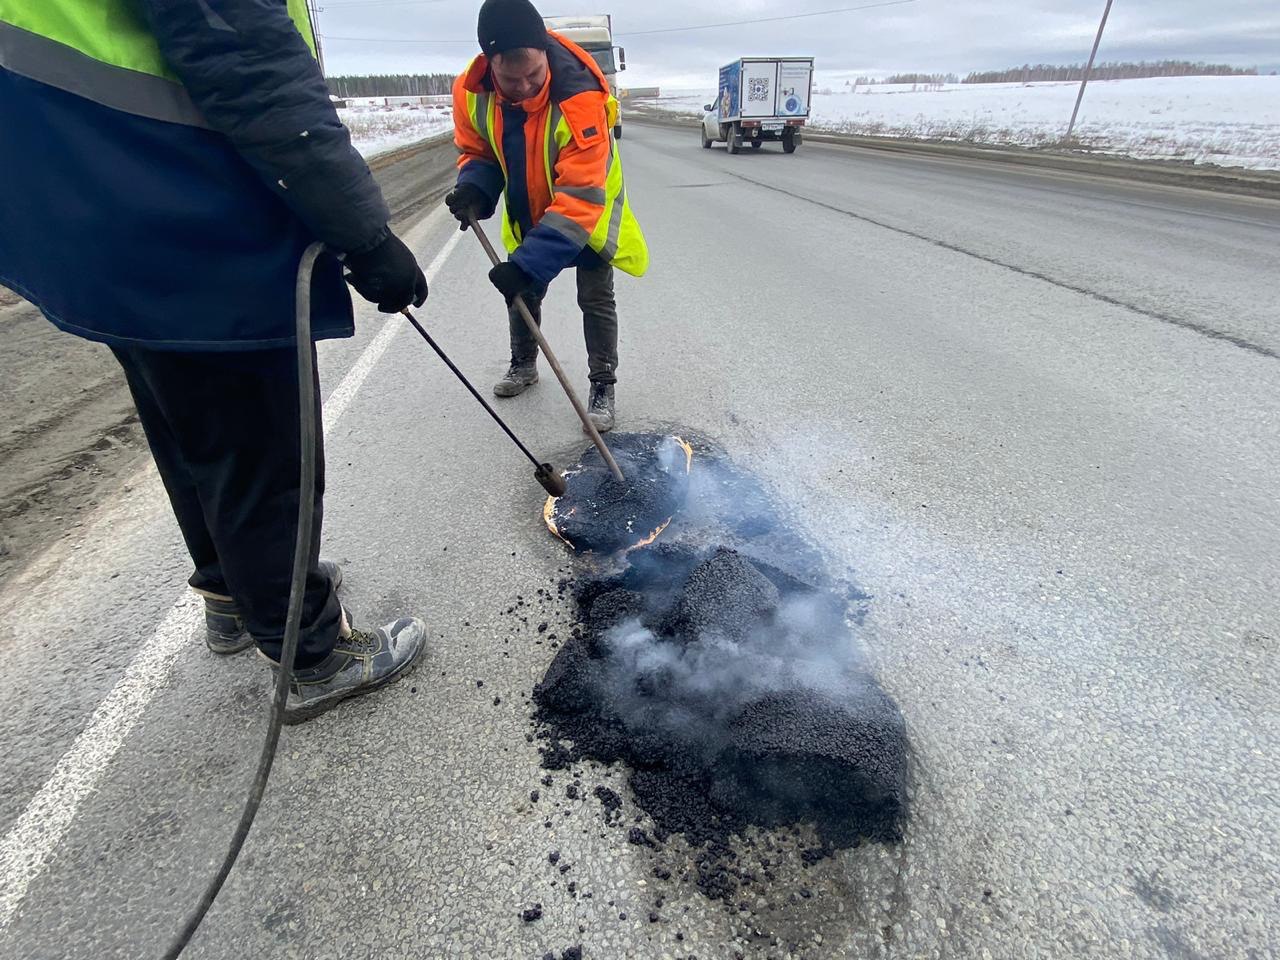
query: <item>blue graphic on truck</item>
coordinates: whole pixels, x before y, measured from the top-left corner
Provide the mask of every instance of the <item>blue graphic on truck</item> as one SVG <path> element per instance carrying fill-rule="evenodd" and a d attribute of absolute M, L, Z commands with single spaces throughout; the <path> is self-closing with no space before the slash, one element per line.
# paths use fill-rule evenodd
<path fill-rule="evenodd" d="M 719 118 L 723 123 L 731 118 L 736 118 L 739 113 L 739 93 L 741 86 L 741 78 L 742 64 L 740 60 L 720 68 L 718 108 Z"/>

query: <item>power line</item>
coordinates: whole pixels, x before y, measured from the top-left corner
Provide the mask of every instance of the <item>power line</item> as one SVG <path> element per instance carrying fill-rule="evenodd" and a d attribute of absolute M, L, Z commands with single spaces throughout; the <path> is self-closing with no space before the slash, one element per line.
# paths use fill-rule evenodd
<path fill-rule="evenodd" d="M 915 3 L 918 0 L 881 0 L 881 2 L 796 14 L 748 19 L 735 21 L 624 32 L 616 35 L 618 38 L 694 31 L 717 28 L 794 20 L 826 16 L 862 10 Z M 458 44 L 475 44 L 474 38 L 434 40 L 407 38 L 380 38 L 325 35 L 325 39 L 354 42 L 391 43 L 413 43 L 439 45 Z M 436 0 L 369 0 L 373 2 L 436 2 Z"/>
<path fill-rule="evenodd" d="M 620 33 L 618 37 L 626 37 L 691 31 L 761 23 L 785 21 L 824 16 L 867 9 L 914 3 L 918 0 L 884 0 L 882 2 L 796 14 L 680 27 L 661 28 Z"/>
<path fill-rule="evenodd" d="M 402 38 L 390 38 L 350 37 L 325 34 L 322 39 L 356 42 L 387 43 L 445 44 L 477 44 L 475 37 L 464 40 L 455 39 L 443 40 L 433 40 Z"/>
<path fill-rule="evenodd" d="M 445 3 L 452 0 L 331 0 L 331 2 L 321 4 L 321 11 L 329 7 L 340 7 L 344 6 L 359 7 L 365 7 L 387 5 L 421 5 Z"/>

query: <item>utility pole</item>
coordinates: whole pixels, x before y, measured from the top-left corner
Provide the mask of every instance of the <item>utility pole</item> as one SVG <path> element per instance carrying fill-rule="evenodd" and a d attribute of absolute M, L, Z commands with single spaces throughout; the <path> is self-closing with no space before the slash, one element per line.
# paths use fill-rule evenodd
<path fill-rule="evenodd" d="M 1113 0 L 1106 0 L 1106 4 L 1091 53 L 1085 69 L 1065 139 L 1069 142 L 1071 139 L 1085 91 L 1111 9 Z"/>
<path fill-rule="evenodd" d="M 323 76 L 324 72 L 324 61 L 321 37 L 319 33 L 319 9 L 318 0 L 306 0 L 308 14 L 315 43 L 317 60 Z"/>

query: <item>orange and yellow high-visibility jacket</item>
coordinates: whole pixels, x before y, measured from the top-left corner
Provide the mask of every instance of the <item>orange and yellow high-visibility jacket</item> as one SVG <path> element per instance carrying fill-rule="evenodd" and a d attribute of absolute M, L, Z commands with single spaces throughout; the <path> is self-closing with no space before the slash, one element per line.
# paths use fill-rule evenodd
<path fill-rule="evenodd" d="M 504 197 L 503 238 L 511 260 L 543 285 L 590 249 L 599 259 L 639 277 L 648 267 L 648 253 L 643 234 L 628 204 L 618 146 L 612 135 L 618 107 L 597 64 L 582 48 L 553 32 L 549 32 L 549 76 L 539 95 L 519 103 L 508 102 L 495 87 L 485 55 L 477 56 L 453 86 L 455 141 L 460 151 L 458 182 L 475 184 L 495 206 L 500 195 Z"/>

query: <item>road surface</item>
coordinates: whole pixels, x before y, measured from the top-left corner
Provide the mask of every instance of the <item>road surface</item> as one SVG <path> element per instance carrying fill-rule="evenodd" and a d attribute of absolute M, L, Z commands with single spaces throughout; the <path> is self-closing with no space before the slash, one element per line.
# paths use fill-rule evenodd
<path fill-rule="evenodd" d="M 1280 729 L 1275 661 L 1280 633 L 1280 385 L 1280 204 L 1062 175 L 807 145 L 794 155 L 700 151 L 693 133 L 632 125 L 623 144 L 630 194 L 654 252 L 648 278 L 619 280 L 623 335 L 618 408 L 625 428 L 676 422 L 715 438 L 770 486 L 829 565 L 873 596 L 861 640 L 908 721 L 914 752 L 914 807 L 901 846 L 865 845 L 810 867 L 780 864 L 780 880 L 742 914 L 652 873 L 662 858 L 603 826 L 598 803 L 564 798 L 565 774 L 543 787 L 525 699 L 555 651 L 505 613 L 521 595 L 562 628 L 571 612 L 553 586 L 573 568 L 539 523 L 539 492 L 524 463 L 406 326 L 362 310 L 357 338 L 322 349 L 330 463 L 325 552 L 346 567 L 345 600 L 366 624 L 415 611 L 431 624 L 431 648 L 416 673 L 392 688 L 285 733 L 270 790 L 245 853 L 187 956 L 538 958 L 581 942 L 586 957 L 1273 957 L 1280 948 Z M 199 642 L 180 541 L 154 474 L 144 470 L 1 589 L 0 956 L 31 958 L 156 957 L 201 889 L 230 834 L 263 730 L 269 674 L 253 655 L 217 660 Z M 462 367 L 488 384 L 505 366 L 503 316 L 477 245 L 436 212 L 409 234 L 433 281 L 424 315 Z M 583 447 L 570 410 L 549 379 L 504 409 L 533 448 L 563 462 Z M 570 283 L 553 287 L 545 329 L 580 382 L 586 373 Z M 622 785 L 624 772 L 582 769 L 582 783 Z M 517 914 L 537 902 L 545 916 L 527 924 Z"/>

